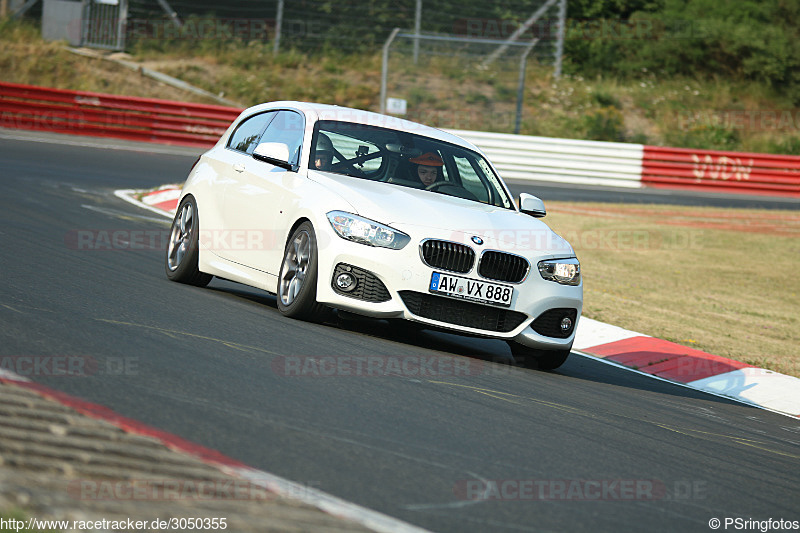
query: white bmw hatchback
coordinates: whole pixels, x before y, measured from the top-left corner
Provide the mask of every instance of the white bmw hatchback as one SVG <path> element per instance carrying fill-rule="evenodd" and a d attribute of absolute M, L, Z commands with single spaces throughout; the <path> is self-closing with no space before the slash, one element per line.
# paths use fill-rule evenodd
<path fill-rule="evenodd" d="M 542 200 L 523 192 L 517 205 L 495 169 L 476 147 L 452 134 L 394 117 L 335 106 L 294 102 L 275 102 L 248 108 L 235 120 L 218 142 L 195 163 L 183 188 L 166 254 L 166 274 L 171 280 L 202 286 L 216 276 L 275 293 L 281 314 L 313 321 L 331 308 L 376 318 L 401 318 L 435 328 L 508 341 L 515 359 L 531 367 L 550 370 L 561 365 L 569 355 L 582 307 L 581 269 L 572 247 L 538 219 L 546 214 Z"/>

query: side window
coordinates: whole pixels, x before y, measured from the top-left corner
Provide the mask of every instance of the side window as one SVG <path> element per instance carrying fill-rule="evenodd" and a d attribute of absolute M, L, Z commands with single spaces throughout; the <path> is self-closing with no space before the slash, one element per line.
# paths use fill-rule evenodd
<path fill-rule="evenodd" d="M 491 185 L 491 190 L 496 192 L 503 191 L 503 187 L 498 178 L 486 161 L 482 158 L 478 158 L 476 162 L 478 164 L 474 167 L 478 172 L 478 174 L 482 174 L 483 178 Z M 511 203 L 506 195 L 507 194 L 501 194 L 497 199 L 493 200 L 492 204 L 500 207 L 511 208 Z"/>
<path fill-rule="evenodd" d="M 270 124 L 262 137 L 261 142 L 278 142 L 286 144 L 289 148 L 289 163 L 294 164 L 298 164 L 303 137 L 305 129 L 304 117 L 297 112 L 281 110 Z"/>
<path fill-rule="evenodd" d="M 478 200 L 485 203 L 489 203 L 489 191 L 475 170 L 474 166 L 467 157 L 455 156 L 454 158 L 461 180 L 462 186 L 476 196 Z"/>
<path fill-rule="evenodd" d="M 361 163 L 355 166 L 363 172 L 375 172 L 380 169 L 383 161 L 379 148 L 370 138 L 364 139 L 363 135 L 359 138 L 350 137 L 336 133 L 323 132 L 329 139 L 335 151 L 342 155 L 346 160 L 360 157 L 364 157 Z M 337 157 L 333 162 L 339 162 Z"/>
<path fill-rule="evenodd" d="M 247 153 L 252 154 L 258 141 L 259 136 L 265 127 L 277 112 L 271 111 L 272 112 L 261 113 L 248 118 L 242 121 L 230 137 L 227 147 L 232 149 Z"/>

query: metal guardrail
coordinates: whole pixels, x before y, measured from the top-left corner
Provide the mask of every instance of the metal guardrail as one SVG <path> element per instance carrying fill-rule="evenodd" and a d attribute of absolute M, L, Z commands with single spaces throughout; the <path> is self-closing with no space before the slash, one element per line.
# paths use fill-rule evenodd
<path fill-rule="evenodd" d="M 471 142 L 486 153 L 505 180 L 530 180 L 636 188 L 646 186 L 695 189 L 712 191 L 766 194 L 800 197 L 800 157 L 776 155 L 657 147 L 635 144 L 603 142 L 457 130 L 451 132 Z M 186 103 L 146 98 L 126 97 L 97 93 L 46 88 L 0 82 L 0 127 L 46 131 L 201 147 L 211 147 L 241 112 L 239 108 L 216 105 Z"/>
<path fill-rule="evenodd" d="M 470 141 L 487 155 L 505 180 L 531 180 L 590 185 L 607 185 L 632 188 L 641 187 L 643 145 L 553 138 L 508 134 L 454 130 L 450 132 Z"/>

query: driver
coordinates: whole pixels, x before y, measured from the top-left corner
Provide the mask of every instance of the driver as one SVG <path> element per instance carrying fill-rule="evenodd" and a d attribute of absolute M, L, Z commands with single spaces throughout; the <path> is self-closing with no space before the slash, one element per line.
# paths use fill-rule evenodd
<path fill-rule="evenodd" d="M 424 187 L 428 187 L 437 181 L 442 180 L 441 169 L 444 164 L 440 156 L 432 152 L 428 152 L 414 158 L 409 159 L 409 162 L 416 165 L 416 171 L 411 175 L 418 177 Z"/>

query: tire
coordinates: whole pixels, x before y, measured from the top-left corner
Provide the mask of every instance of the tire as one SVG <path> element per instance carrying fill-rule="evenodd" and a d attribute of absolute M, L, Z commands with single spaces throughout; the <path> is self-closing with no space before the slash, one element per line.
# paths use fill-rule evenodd
<path fill-rule="evenodd" d="M 201 287 L 206 286 L 214 276 L 198 271 L 198 260 L 199 220 L 196 202 L 192 196 L 186 196 L 179 205 L 171 229 L 165 257 L 165 269 L 168 279 L 174 281 Z"/>
<path fill-rule="evenodd" d="M 278 284 L 277 305 L 280 312 L 287 317 L 316 322 L 321 321 L 326 314 L 326 307 L 316 301 L 316 293 L 318 265 L 317 243 L 314 230 L 310 222 L 305 221 L 293 233 L 285 248 L 284 257 L 280 270 Z"/>
<path fill-rule="evenodd" d="M 518 343 L 514 341 L 508 341 L 513 356 L 516 362 L 528 368 L 542 370 L 553 370 L 559 367 L 565 363 L 570 354 L 570 349 L 562 350 L 545 350 L 532 348 Z"/>

